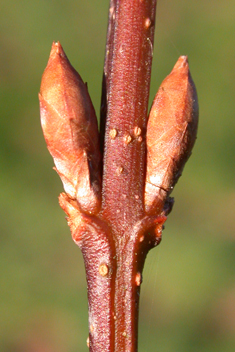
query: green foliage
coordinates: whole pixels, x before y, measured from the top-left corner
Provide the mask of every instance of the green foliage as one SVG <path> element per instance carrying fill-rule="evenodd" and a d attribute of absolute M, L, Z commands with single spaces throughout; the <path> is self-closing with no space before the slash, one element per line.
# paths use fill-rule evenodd
<path fill-rule="evenodd" d="M 71 0 L 51 2 L 37 0 L 33 2 L 8 0 L 1 5 L 0 22 L 0 111 L 0 164 L 1 206 L 0 287 L 0 350 L 4 352 L 65 352 L 86 351 L 87 323 L 86 283 L 81 253 L 71 240 L 69 230 L 57 202 L 57 197 L 62 190 L 60 180 L 52 169 L 52 159 L 47 151 L 40 126 L 37 94 L 39 90 L 41 76 L 47 62 L 52 41 L 60 40 L 71 62 L 87 82 L 97 113 L 99 109 L 108 9 L 108 2 Z M 193 154 L 174 192 L 176 203 L 172 213 L 167 221 L 161 245 L 150 253 L 145 269 L 142 289 L 140 323 L 140 351 L 223 352 L 235 351 L 235 287 L 234 282 L 235 268 L 235 224 L 234 217 L 235 197 L 234 176 L 235 172 L 234 151 L 234 69 L 235 55 L 233 34 L 235 30 L 234 18 L 235 4 L 230 1 L 220 2 L 173 0 L 159 1 L 158 5 L 151 93 L 152 100 L 162 79 L 169 73 L 180 54 L 188 55 L 192 75 L 197 87 L 200 106 L 200 119 L 198 137 Z"/>

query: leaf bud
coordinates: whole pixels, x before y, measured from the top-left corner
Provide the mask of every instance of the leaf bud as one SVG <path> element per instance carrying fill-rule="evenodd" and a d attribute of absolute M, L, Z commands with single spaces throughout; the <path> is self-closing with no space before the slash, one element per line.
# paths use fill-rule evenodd
<path fill-rule="evenodd" d="M 61 179 L 66 193 L 73 199 L 77 199 L 80 206 L 85 212 L 93 213 L 97 211 L 100 205 L 101 189 L 101 177 L 100 164 L 101 158 L 99 148 L 99 135 L 96 115 L 88 91 L 87 86 L 72 66 L 66 56 L 59 42 L 53 43 L 48 63 L 43 75 L 39 94 L 40 106 L 41 124 L 48 149 L 54 160 L 55 168 Z"/>
<path fill-rule="evenodd" d="M 196 139 L 198 120 L 198 105 L 196 89 L 190 74 L 189 69 L 188 61 L 186 56 L 181 56 L 178 60 L 170 74 L 163 81 L 156 95 L 150 111 L 147 127 L 146 143 L 147 145 L 147 163 L 145 193 L 145 209 L 148 214 L 163 209 L 164 204 L 168 196 L 172 190 L 181 174 L 185 164 L 191 154 L 192 149 Z"/>

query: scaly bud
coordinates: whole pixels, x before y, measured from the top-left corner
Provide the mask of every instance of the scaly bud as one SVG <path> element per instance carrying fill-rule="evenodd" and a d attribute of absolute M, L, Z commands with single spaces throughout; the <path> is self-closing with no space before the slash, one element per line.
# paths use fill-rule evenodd
<path fill-rule="evenodd" d="M 147 164 L 145 194 L 145 209 L 147 213 L 153 213 L 157 210 L 161 209 L 181 174 L 185 164 L 191 153 L 196 137 L 198 121 L 198 108 L 197 95 L 195 87 L 189 71 L 188 61 L 186 56 L 181 56 L 178 60 L 170 74 L 165 79 L 162 83 L 152 105 L 149 116 L 146 139 L 147 147 Z"/>
<path fill-rule="evenodd" d="M 54 160 L 57 172 L 62 180 L 65 191 L 72 199 L 76 199 L 84 212 L 95 213 L 98 209 L 100 205 L 101 190 L 100 154 L 99 147 L 99 135 L 96 115 L 87 89 L 87 85 L 83 82 L 80 76 L 71 65 L 59 43 L 53 43 L 48 63 L 43 75 L 39 94 L 41 121 L 43 131 L 47 146 Z"/>

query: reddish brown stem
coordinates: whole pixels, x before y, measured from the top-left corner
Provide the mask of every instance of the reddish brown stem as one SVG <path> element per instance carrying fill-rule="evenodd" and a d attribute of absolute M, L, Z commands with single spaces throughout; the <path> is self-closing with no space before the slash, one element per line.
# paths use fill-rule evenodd
<path fill-rule="evenodd" d="M 190 154 L 196 138 L 198 111 L 196 91 L 189 72 L 187 57 L 180 57 L 171 73 L 163 82 L 157 94 L 150 112 L 148 126 L 147 115 L 154 34 L 156 0 L 111 0 L 104 72 L 101 112 L 101 147 L 103 154 L 103 172 L 101 172 L 101 159 L 98 145 L 99 135 L 95 113 L 87 88 L 80 76 L 72 67 L 59 43 L 53 44 L 49 61 L 43 75 L 40 93 L 41 121 L 48 148 L 54 159 L 56 169 L 62 180 L 66 193 L 60 195 L 60 204 L 68 216 L 68 222 L 74 240 L 82 251 L 85 263 L 88 289 L 89 319 L 89 344 L 90 352 L 137 352 L 138 314 L 140 287 L 144 263 L 148 250 L 160 243 L 162 226 L 173 204 L 169 195 L 178 179 Z"/>
<path fill-rule="evenodd" d="M 102 118 L 101 125 L 103 130 L 105 124 L 105 139 L 103 171 L 102 202 L 102 217 L 111 227 L 116 249 L 116 269 L 113 291 L 115 296 L 113 310 L 115 329 L 115 351 L 137 351 L 137 335 L 139 290 L 144 260 L 150 245 L 146 245 L 146 239 L 141 243 L 140 238 L 145 233 L 146 229 L 153 226 L 153 222 L 145 219 L 144 206 L 145 158 L 145 140 L 147 113 L 153 48 L 155 17 L 156 1 L 136 1 L 130 0 L 116 1 L 110 0 L 109 22 L 104 75 L 102 106 Z M 148 239 L 152 246 L 153 241 Z"/>
<path fill-rule="evenodd" d="M 144 212 L 143 198 L 144 194 L 145 158 L 145 142 L 146 125 L 153 47 L 156 0 L 143 1 L 124 0 L 120 1 L 111 1 L 115 11 L 110 11 L 115 18 L 113 25 L 114 29 L 110 29 L 110 35 L 113 39 L 113 44 L 108 45 L 105 68 L 106 74 L 107 100 L 107 112 L 105 138 L 104 171 L 103 178 L 103 216 L 111 223 L 114 230 L 119 236 L 143 216 Z M 117 210 L 117 198 L 120 206 Z"/>

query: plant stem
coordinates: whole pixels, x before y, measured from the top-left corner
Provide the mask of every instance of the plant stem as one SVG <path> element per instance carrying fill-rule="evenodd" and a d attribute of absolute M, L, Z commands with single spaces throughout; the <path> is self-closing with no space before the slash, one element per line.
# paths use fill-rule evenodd
<path fill-rule="evenodd" d="M 115 327 L 115 351 L 121 352 L 128 351 L 137 351 L 138 317 L 139 291 L 144 260 L 150 245 L 145 242 L 141 244 L 140 239 L 146 229 L 146 225 L 149 221 L 145 221 L 144 204 L 145 160 L 145 142 L 147 115 L 153 48 L 155 17 L 156 1 L 110 0 L 109 22 L 105 61 L 101 121 L 101 130 L 104 135 L 104 151 L 102 197 L 102 218 L 110 225 L 116 248 L 116 270 L 112 290 L 115 296 L 113 310 L 113 316 Z M 152 244 L 152 239 L 148 241 Z"/>
<path fill-rule="evenodd" d="M 105 137 L 103 179 L 103 198 L 102 203 L 103 215 L 112 225 L 113 231 L 121 236 L 132 225 L 143 216 L 144 210 L 145 153 L 145 142 L 146 126 L 153 47 L 156 1 L 151 0 L 147 1 L 117 0 L 111 1 L 110 14 L 111 24 L 108 33 L 105 68 L 107 111 Z M 117 198 L 119 203 L 119 209 L 117 209 Z"/>
<path fill-rule="evenodd" d="M 99 135 L 96 116 L 86 85 L 70 63 L 59 43 L 53 43 L 49 61 L 43 75 L 39 97 L 42 127 L 49 151 L 54 159 L 56 170 L 60 176 L 66 193 L 61 194 L 59 200 L 61 206 L 68 216 L 67 220 L 70 227 L 73 239 L 80 248 L 84 258 L 88 289 L 89 323 L 89 352 L 137 352 L 138 338 L 138 316 L 140 287 L 142 280 L 142 272 L 146 256 L 149 250 L 160 243 L 162 226 L 174 202 L 169 196 L 182 171 L 184 166 L 190 155 L 196 138 L 198 117 L 198 107 L 196 90 L 190 74 L 186 55 L 180 57 L 172 71 L 162 83 L 153 103 L 147 125 L 147 116 L 155 24 L 156 0 L 110 0 L 109 21 L 106 49 L 101 107 L 101 146 L 102 158 L 99 148 Z M 103 162 L 101 172 L 101 158 Z"/>

